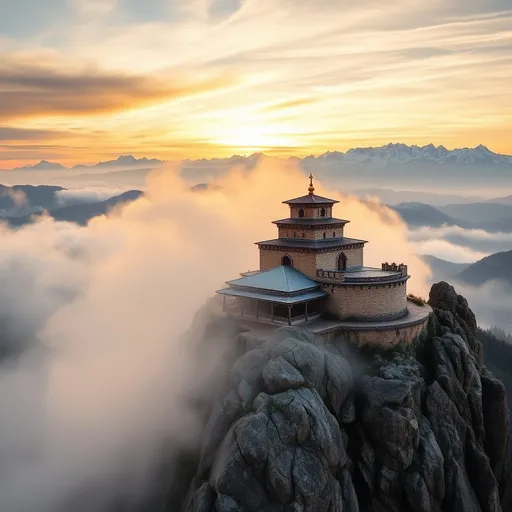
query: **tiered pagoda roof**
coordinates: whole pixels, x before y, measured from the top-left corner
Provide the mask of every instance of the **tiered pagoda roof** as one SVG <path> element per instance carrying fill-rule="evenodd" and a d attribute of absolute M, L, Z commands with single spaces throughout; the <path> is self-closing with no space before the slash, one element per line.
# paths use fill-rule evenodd
<path fill-rule="evenodd" d="M 313 240 L 289 238 L 281 238 L 258 242 L 256 242 L 256 245 L 260 246 L 280 248 L 289 248 L 317 250 L 328 249 L 333 250 L 331 249 L 353 246 L 362 246 L 368 242 L 364 240 L 355 239 L 344 237 L 339 237 L 335 238 L 330 238 L 317 240 Z"/>
<path fill-rule="evenodd" d="M 339 201 L 319 196 L 312 193 L 308 193 L 310 194 L 303 196 L 285 201 L 283 201 L 283 204 L 294 205 L 330 205 L 334 204 L 339 203 Z"/>

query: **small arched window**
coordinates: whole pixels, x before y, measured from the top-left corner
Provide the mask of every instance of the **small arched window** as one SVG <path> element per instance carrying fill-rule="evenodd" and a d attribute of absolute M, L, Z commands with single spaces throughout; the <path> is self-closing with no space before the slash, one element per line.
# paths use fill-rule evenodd
<path fill-rule="evenodd" d="M 298 215 L 301 219 L 302 218 L 305 216 L 305 210 L 302 208 L 301 207 L 298 211 Z"/>
<path fill-rule="evenodd" d="M 326 239 L 326 234 L 324 231 L 323 236 L 323 238 Z"/>
<path fill-rule="evenodd" d="M 281 264 L 284 266 L 293 266 L 293 264 L 292 259 L 288 256 L 284 256 L 281 261 Z"/>
<path fill-rule="evenodd" d="M 338 270 L 342 271 L 346 270 L 347 264 L 347 258 L 345 254 L 343 253 L 341 253 L 338 258 Z"/>
<path fill-rule="evenodd" d="M 297 232 L 294 232 L 294 238 L 297 238 Z"/>
<path fill-rule="evenodd" d="M 333 235 L 332 235 L 334 239 L 336 237 L 336 233 L 337 232 L 333 231 Z"/>
<path fill-rule="evenodd" d="M 321 208 L 320 212 L 320 216 L 323 217 L 327 216 L 326 215 L 326 210 L 325 208 Z"/>

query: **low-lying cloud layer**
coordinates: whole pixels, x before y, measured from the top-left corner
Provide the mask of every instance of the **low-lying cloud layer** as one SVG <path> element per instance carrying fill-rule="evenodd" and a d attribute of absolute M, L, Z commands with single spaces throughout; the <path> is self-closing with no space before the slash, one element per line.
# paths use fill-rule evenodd
<path fill-rule="evenodd" d="M 288 214 L 281 200 L 304 193 L 307 183 L 302 173 L 278 168 L 268 161 L 249 173 L 234 171 L 220 183 L 221 188 L 193 194 L 174 172 L 161 173 L 149 182 L 147 196 L 127 206 L 110 218 L 96 218 L 86 228 L 45 219 L 15 232 L 2 228 L 0 254 L 0 309 L 3 352 L 9 355 L 0 370 L 0 510 L 104 512 L 114 503 L 138 503 L 147 491 L 156 466 L 167 449 L 196 441 L 201 426 L 189 402 L 191 391 L 206 393 L 207 377 L 221 361 L 216 351 L 196 357 L 192 344 L 183 341 L 183 334 L 191 324 L 194 315 L 216 289 L 239 272 L 258 267 L 258 253 L 252 242 L 275 235 L 270 221 Z M 377 204 L 366 205 L 350 197 L 340 197 L 339 215 L 352 220 L 349 235 L 370 239 L 367 262 L 377 264 L 383 259 L 409 262 L 413 274 L 412 291 L 425 292 L 426 267 L 413 255 L 407 240 L 407 230 L 395 214 Z M 318 193 L 328 193 L 319 186 Z"/>
<path fill-rule="evenodd" d="M 67 189 L 56 192 L 57 201 L 59 206 L 67 206 L 75 204 L 81 204 L 99 202 L 104 201 L 113 197 L 121 194 L 126 191 L 126 188 L 87 187 L 89 188 L 85 188 Z"/>
<path fill-rule="evenodd" d="M 494 281 L 490 281 L 481 286 L 475 287 L 453 283 L 458 293 L 464 296 L 468 301 L 472 309 L 476 314 L 479 325 L 484 328 L 488 328 L 498 326 L 506 332 L 512 335 L 512 321 L 511 317 L 512 305 L 512 286 L 506 282 Z"/>
<path fill-rule="evenodd" d="M 490 233 L 483 230 L 467 229 L 455 226 L 444 226 L 439 228 L 424 227 L 410 231 L 409 238 L 415 245 L 418 254 L 430 254 L 446 260 L 461 263 L 469 263 L 474 262 L 492 253 L 512 250 L 512 233 Z"/>

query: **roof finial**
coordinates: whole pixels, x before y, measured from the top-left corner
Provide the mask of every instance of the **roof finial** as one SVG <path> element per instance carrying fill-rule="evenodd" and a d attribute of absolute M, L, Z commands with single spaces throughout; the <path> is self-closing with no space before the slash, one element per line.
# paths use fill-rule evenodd
<path fill-rule="evenodd" d="M 308 189 L 310 195 L 313 195 L 315 188 L 313 184 L 313 176 L 310 172 L 309 179 L 310 177 L 310 185 Z"/>

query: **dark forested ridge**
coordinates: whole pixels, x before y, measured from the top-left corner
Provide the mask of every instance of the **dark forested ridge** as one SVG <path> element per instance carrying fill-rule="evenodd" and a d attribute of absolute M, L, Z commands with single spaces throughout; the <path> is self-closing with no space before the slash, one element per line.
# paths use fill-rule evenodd
<path fill-rule="evenodd" d="M 98 216 L 107 214 L 116 207 L 134 201 L 143 195 L 142 191 L 132 190 L 106 200 L 97 202 L 81 204 L 75 204 L 52 209 L 36 214 L 33 213 L 28 215 L 3 218 L 13 227 L 19 227 L 34 222 L 38 216 L 45 214 L 57 221 L 66 222 L 72 222 L 81 225 L 85 225 L 93 218 Z"/>
<path fill-rule="evenodd" d="M 493 329 L 478 329 L 477 334 L 478 339 L 482 341 L 484 353 L 484 363 L 486 367 L 490 369 L 495 376 L 501 380 L 507 389 L 508 407 L 509 411 L 512 411 L 512 337 L 499 329 L 495 328 Z"/>
<path fill-rule="evenodd" d="M 512 251 L 506 251 L 493 254 L 482 259 L 471 265 L 455 276 L 456 281 L 474 286 L 479 286 L 489 281 L 496 280 L 506 284 L 512 285 Z"/>

